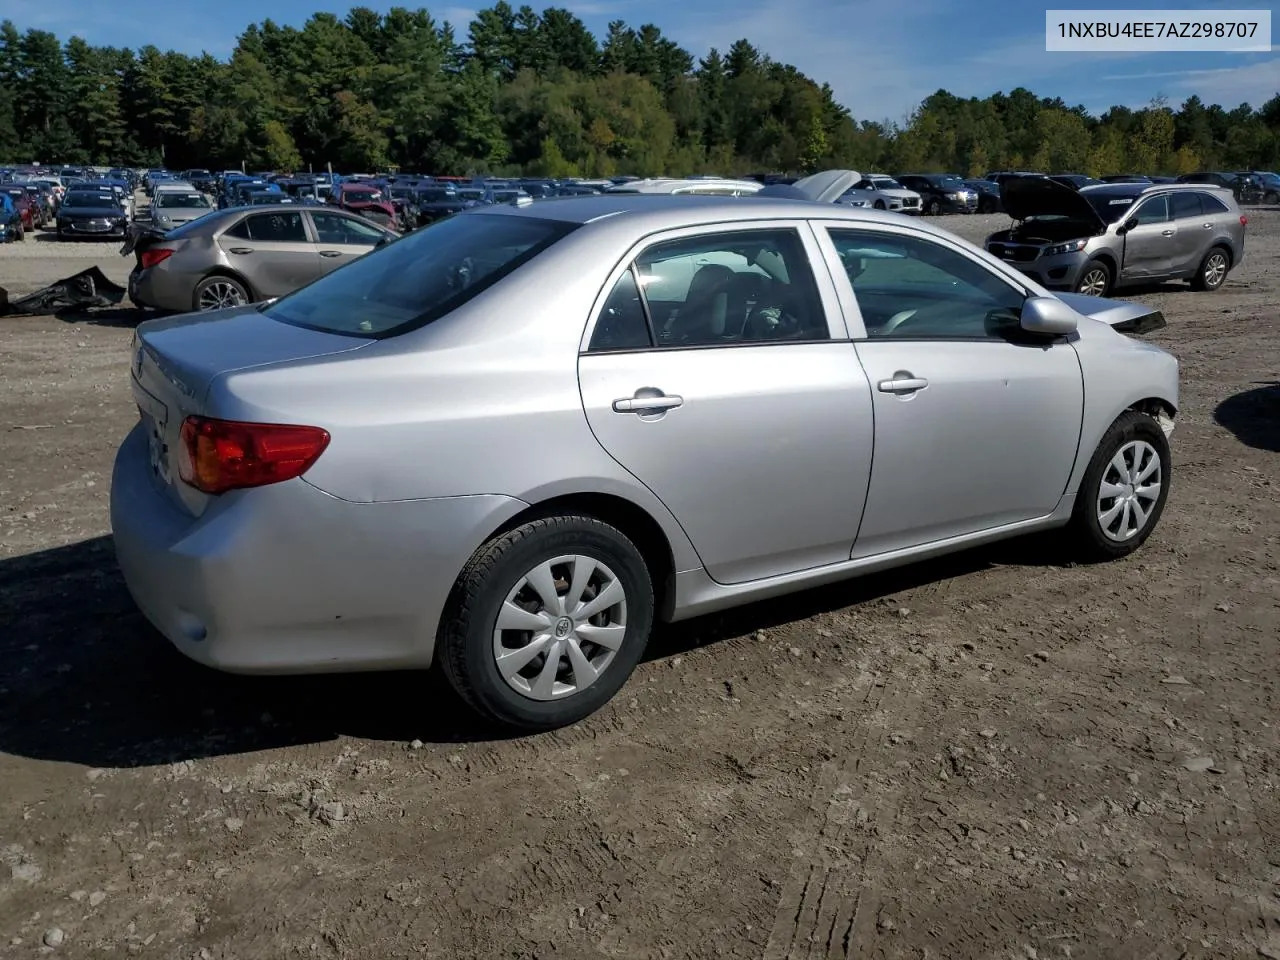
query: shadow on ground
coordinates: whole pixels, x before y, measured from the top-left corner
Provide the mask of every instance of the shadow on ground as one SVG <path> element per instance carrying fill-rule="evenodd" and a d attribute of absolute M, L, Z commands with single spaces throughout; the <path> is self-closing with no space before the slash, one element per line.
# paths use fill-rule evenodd
<path fill-rule="evenodd" d="M 1280 382 L 1257 382 L 1253 388 L 1238 393 L 1221 402 L 1213 413 L 1215 421 L 1228 430 L 1239 440 L 1247 446 L 1271 452 L 1280 452 Z"/>
<path fill-rule="evenodd" d="M 446 743 L 502 739 L 509 734 L 477 719 L 455 696 L 437 671 L 304 677 L 236 677 L 205 668 L 183 658 L 137 613 L 118 572 L 110 537 L 101 538 L 0 561 L 0 751 L 25 757 L 105 767 L 142 766 L 332 740 L 340 734 L 373 739 Z M 975 572 L 995 563 L 1039 563 L 1047 555 L 1037 541 L 1026 539 L 814 590 L 659 629 L 650 644 L 649 660 L 851 605 L 876 600 L 915 586 Z"/>

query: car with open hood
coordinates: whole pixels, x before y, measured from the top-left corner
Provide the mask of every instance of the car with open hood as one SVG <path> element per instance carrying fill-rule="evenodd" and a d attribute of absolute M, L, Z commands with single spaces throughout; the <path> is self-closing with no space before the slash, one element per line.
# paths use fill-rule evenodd
<path fill-rule="evenodd" d="M 986 239 L 986 250 L 1049 288 L 1103 296 L 1117 288 L 1175 280 L 1188 280 L 1196 290 L 1216 290 L 1244 257 L 1246 222 L 1230 192 L 1213 186 L 1188 184 L 1110 183 L 1074 189 L 1047 178 L 1019 178 L 1006 181 L 1001 188 L 1005 210 L 1016 222 L 1012 228 L 996 232 Z"/>
<path fill-rule="evenodd" d="M 613 194 L 471 208 L 372 252 L 273 302 L 149 321 L 138 326 L 128 375 L 140 418 L 118 450 L 110 488 L 113 541 L 130 592 L 148 619 L 186 655 L 219 669 L 252 674 L 440 667 L 463 699 L 485 715 L 521 729 L 557 728 L 586 716 L 614 697 L 641 659 L 656 623 L 688 618 L 1021 534 L 1058 529 L 1089 558 L 1131 555 L 1158 525 L 1172 471 L 1169 442 L 1179 401 L 1177 360 L 1125 331 L 1160 318 L 1146 307 L 1050 291 L 931 222 L 832 203 L 849 185 L 839 171 L 742 197 Z"/>

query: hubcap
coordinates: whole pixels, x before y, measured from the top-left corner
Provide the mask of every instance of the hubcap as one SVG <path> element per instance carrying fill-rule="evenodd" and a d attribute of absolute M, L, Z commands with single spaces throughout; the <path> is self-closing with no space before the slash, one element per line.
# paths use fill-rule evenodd
<path fill-rule="evenodd" d="M 1215 254 L 1209 258 L 1206 264 L 1204 274 L 1205 283 L 1209 286 L 1217 286 L 1222 282 L 1226 274 L 1226 262 L 1225 257 L 1220 254 Z"/>
<path fill-rule="evenodd" d="M 1080 283 L 1079 292 L 1090 296 L 1100 296 L 1106 291 L 1107 277 L 1103 270 L 1096 268 L 1088 271 Z"/>
<path fill-rule="evenodd" d="M 623 585 L 612 570 L 599 560 L 581 555 L 564 555 L 542 563 L 520 578 L 502 603 L 493 632 L 493 654 L 500 674 L 512 689 L 530 699 L 545 701 L 569 697 L 592 685 L 613 661 L 626 635 L 627 599 Z"/>
<path fill-rule="evenodd" d="M 199 305 L 201 310 L 213 310 L 242 305 L 245 303 L 245 298 L 239 288 L 234 284 L 224 281 L 215 281 L 207 286 L 200 294 Z"/>
<path fill-rule="evenodd" d="M 1158 451 L 1146 441 L 1130 441 L 1118 450 L 1103 472 L 1097 499 L 1097 518 L 1103 534 L 1113 542 L 1126 542 L 1145 530 L 1161 492 L 1162 486 L 1162 467 Z"/>

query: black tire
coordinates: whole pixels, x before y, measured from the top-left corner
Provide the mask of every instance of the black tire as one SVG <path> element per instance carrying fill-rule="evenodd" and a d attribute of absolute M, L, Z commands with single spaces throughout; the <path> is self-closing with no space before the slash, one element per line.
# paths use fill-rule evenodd
<path fill-rule="evenodd" d="M 233 277 L 222 274 L 214 274 L 205 278 L 193 289 L 192 310 L 196 312 L 221 308 L 210 306 L 202 307 L 201 302 L 203 295 L 216 285 L 226 286 L 238 292 L 243 304 L 252 303 L 252 296 L 243 283 Z"/>
<path fill-rule="evenodd" d="M 1280 192 L 1274 191 L 1267 191 L 1263 197 L 1262 202 L 1267 205 L 1274 205 L 1280 202 Z"/>
<path fill-rule="evenodd" d="M 874 208 L 880 210 L 886 210 L 886 205 L 883 200 L 877 200 L 874 204 Z"/>
<path fill-rule="evenodd" d="M 620 530 L 591 516 L 561 515 L 534 520 L 490 540 L 475 553 L 458 578 L 448 600 L 437 639 L 437 657 L 448 680 L 464 701 L 483 715 L 511 727 L 529 731 L 553 729 L 575 723 L 605 705 L 625 683 L 643 655 L 653 625 L 654 599 L 651 576 L 638 549 Z M 594 680 L 581 690 L 558 699 L 537 699 L 515 690 L 499 672 L 494 651 L 496 621 L 509 593 L 538 565 L 569 554 L 587 557 L 609 567 L 625 593 L 626 615 L 623 638 L 616 652 Z M 544 660 L 539 653 L 528 665 L 536 674 Z"/>
<path fill-rule="evenodd" d="M 941 212 L 941 203 L 936 199 L 930 199 L 926 204 L 924 209 L 925 215 L 938 216 Z"/>
<path fill-rule="evenodd" d="M 17 237 L 18 241 L 25 241 L 27 237 L 27 233 L 25 229 L 25 225 L 20 221 L 18 226 Z"/>
<path fill-rule="evenodd" d="M 1210 249 L 1202 260 L 1191 280 L 1192 290 L 1215 292 L 1224 284 L 1230 269 L 1231 259 L 1229 252 L 1221 246 L 1215 246 Z"/>
<path fill-rule="evenodd" d="M 1117 559 L 1133 553 L 1144 543 L 1158 524 L 1168 497 L 1171 475 L 1171 456 L 1167 437 L 1153 417 L 1134 411 L 1126 411 L 1109 428 L 1098 445 L 1081 481 L 1067 533 L 1076 557 L 1086 563 Z M 1160 488 L 1153 504 L 1139 498 L 1139 502 L 1148 504 L 1149 510 L 1144 525 L 1127 539 L 1119 540 L 1104 532 L 1099 516 L 1103 481 L 1111 472 L 1111 462 L 1122 448 L 1139 440 L 1154 449 L 1159 459 L 1159 476 Z M 1110 505 L 1114 507 L 1118 498 L 1111 498 Z"/>
<path fill-rule="evenodd" d="M 1090 295 L 1104 297 L 1110 293 L 1114 279 L 1111 268 L 1104 260 L 1090 260 L 1082 270 L 1076 285 L 1076 292 L 1083 293 L 1091 291 Z"/>

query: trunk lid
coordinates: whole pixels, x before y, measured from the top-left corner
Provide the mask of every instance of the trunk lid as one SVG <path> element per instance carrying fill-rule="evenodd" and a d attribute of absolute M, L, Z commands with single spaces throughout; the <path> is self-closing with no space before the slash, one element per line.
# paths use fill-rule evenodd
<path fill-rule="evenodd" d="M 179 475 L 182 420 L 193 414 L 218 415 L 205 407 L 210 384 L 221 375 L 248 368 L 314 358 L 355 350 L 374 342 L 369 339 L 326 333 L 280 323 L 262 315 L 255 304 L 223 311 L 188 314 L 144 322 L 136 329 L 131 358 L 131 387 L 148 437 L 153 478 L 176 502 L 193 515 L 200 515 L 210 498 L 181 481 Z"/>
<path fill-rule="evenodd" d="M 1018 221 L 1040 216 L 1059 216 L 1094 225 L 1098 233 L 1106 230 L 1107 224 L 1084 196 L 1072 188 L 1046 178 L 1034 177 L 1019 177 L 1005 180 L 1000 186 L 1001 199 L 1007 213 Z"/>

